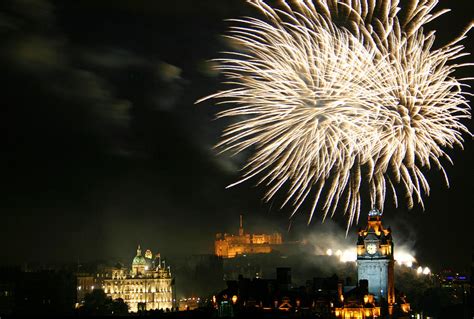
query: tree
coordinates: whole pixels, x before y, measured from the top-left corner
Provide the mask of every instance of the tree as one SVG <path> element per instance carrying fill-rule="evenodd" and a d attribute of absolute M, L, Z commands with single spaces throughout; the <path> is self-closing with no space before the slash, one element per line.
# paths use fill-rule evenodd
<path fill-rule="evenodd" d="M 79 310 L 80 313 L 84 315 L 124 315 L 128 313 L 128 306 L 121 297 L 119 299 L 113 300 L 105 294 L 105 292 L 101 289 L 94 289 L 93 291 L 87 294 L 84 299 L 84 304 Z"/>
<path fill-rule="evenodd" d="M 121 297 L 112 301 L 110 308 L 113 315 L 124 315 L 128 314 L 128 306 Z"/>

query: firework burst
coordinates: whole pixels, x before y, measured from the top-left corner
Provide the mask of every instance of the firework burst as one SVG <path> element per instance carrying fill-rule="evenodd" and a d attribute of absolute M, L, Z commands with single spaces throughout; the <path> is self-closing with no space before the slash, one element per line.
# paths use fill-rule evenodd
<path fill-rule="evenodd" d="M 307 199 L 312 203 L 309 221 L 318 207 L 323 211 L 323 219 L 333 214 L 338 206 L 348 215 L 348 226 L 358 219 L 362 200 L 361 185 L 366 183 L 371 206 L 383 208 L 387 189 L 391 190 L 397 206 L 397 184 L 406 196 L 409 209 L 416 202 L 423 205 L 422 194 L 429 195 L 429 184 L 422 172 L 434 166 L 445 172 L 439 158 L 449 158 L 443 149 L 462 146 L 462 133 L 470 134 L 460 120 L 471 117 L 462 80 L 451 75 L 457 68 L 471 64 L 452 64 L 451 61 L 465 55 L 461 42 L 470 28 L 450 43 L 436 50 L 432 49 L 434 32 L 424 34 L 423 26 L 448 10 L 432 13 L 437 0 L 412 1 L 406 8 L 400 9 L 396 0 L 314 0 L 280 1 L 275 8 L 260 0 L 249 0 L 250 4 L 259 10 L 263 17 L 236 19 L 228 37 L 240 45 L 243 51 L 227 53 L 225 58 L 217 59 L 218 66 L 231 88 L 202 99 L 216 98 L 232 107 L 218 113 L 218 117 L 234 117 L 238 120 L 226 129 L 218 148 L 235 153 L 251 148 L 254 152 L 245 166 L 242 179 L 231 186 L 252 178 L 267 186 L 266 200 L 273 198 L 283 187 L 287 193 L 283 206 L 290 202 L 296 212 Z"/>

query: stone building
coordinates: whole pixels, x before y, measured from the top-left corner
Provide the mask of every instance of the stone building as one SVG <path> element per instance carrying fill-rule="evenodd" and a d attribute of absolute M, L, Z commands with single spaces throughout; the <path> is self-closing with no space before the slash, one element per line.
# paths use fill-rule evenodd
<path fill-rule="evenodd" d="M 357 250 L 358 280 L 367 279 L 369 283 L 368 291 L 378 300 L 384 298 L 392 306 L 395 302 L 394 275 L 394 261 L 392 233 L 390 228 L 384 228 L 381 220 L 382 214 L 377 210 L 370 210 L 368 217 L 368 223 L 366 228 L 359 231 L 358 235 Z"/>
<path fill-rule="evenodd" d="M 282 237 L 280 233 L 266 234 L 250 234 L 244 232 L 242 217 L 242 214 L 240 217 L 240 225 L 238 235 L 233 234 L 221 233 L 216 234 L 215 247 L 215 255 L 225 258 L 235 258 L 237 255 L 250 254 L 269 253 L 273 251 L 276 246 L 282 245 Z"/>
<path fill-rule="evenodd" d="M 359 318 L 363 319 L 384 316 L 392 316 L 398 318 L 408 318 L 410 310 L 410 304 L 406 302 L 404 295 L 395 291 L 394 276 L 394 244 L 392 238 L 392 232 L 390 227 L 386 228 L 382 225 L 382 213 L 374 208 L 368 215 L 368 222 L 366 227 L 359 230 L 357 244 L 357 259 L 358 277 L 359 283 L 357 287 L 345 293 L 342 292 L 342 285 L 338 290 L 338 305 L 335 309 L 335 314 L 337 318 Z"/>
<path fill-rule="evenodd" d="M 76 303 L 76 307 L 80 307 L 78 306 L 84 301 L 86 294 L 90 293 L 94 288 L 99 287 L 96 283 L 96 279 L 92 273 L 82 272 L 84 273 L 76 273 L 76 284 L 77 288 Z"/>
<path fill-rule="evenodd" d="M 143 257 L 140 246 L 138 246 L 136 255 L 133 259 L 132 264 L 131 271 L 125 268 L 114 268 L 110 277 L 103 280 L 103 288 L 106 294 L 113 299 L 122 298 L 129 307 L 129 311 L 134 312 L 141 310 L 170 309 L 173 307 L 173 281 L 170 269 L 161 260 L 160 254 L 157 254 L 154 259 L 150 250 L 146 251 Z"/>

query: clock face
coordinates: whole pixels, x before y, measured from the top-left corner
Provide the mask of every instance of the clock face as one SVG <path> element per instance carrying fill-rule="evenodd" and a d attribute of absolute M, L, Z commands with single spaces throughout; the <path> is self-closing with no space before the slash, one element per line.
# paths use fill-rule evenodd
<path fill-rule="evenodd" d="M 377 249 L 377 248 L 376 244 L 372 243 L 371 243 L 366 246 L 366 248 L 368 253 L 372 255 L 376 253 Z"/>

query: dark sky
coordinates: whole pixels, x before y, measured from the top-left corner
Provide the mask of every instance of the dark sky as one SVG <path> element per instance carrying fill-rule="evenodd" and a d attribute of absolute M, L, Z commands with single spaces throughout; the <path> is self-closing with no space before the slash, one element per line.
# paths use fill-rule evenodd
<path fill-rule="evenodd" d="M 208 60 L 219 56 L 227 45 L 221 36 L 229 25 L 224 19 L 256 14 L 242 0 L 207 0 L 147 1 L 143 0 L 85 1 L 5 0 L 0 3 L 0 57 L 2 114 L 1 119 L 2 140 L 1 173 L 3 188 L 1 202 L 0 263 L 43 262 L 85 260 L 114 257 L 131 258 L 138 243 L 164 254 L 211 252 L 215 232 L 236 230 L 239 213 L 245 213 L 250 228 L 259 231 L 282 230 L 288 238 L 296 239 L 312 233 L 328 231 L 318 217 L 307 227 L 305 211 L 299 214 L 287 234 L 289 212 L 261 202 L 262 190 L 249 182 L 226 191 L 225 186 L 236 180 L 245 156 L 231 158 L 224 154 L 219 156 L 212 149 L 227 121 L 213 119 L 218 108 L 210 102 L 194 105 L 195 100 L 222 88 L 219 76 L 211 70 Z M 425 200 L 426 212 L 417 207 L 412 211 L 387 205 L 385 212 L 386 224 L 392 224 L 397 239 L 412 246 L 419 260 L 434 267 L 450 266 L 462 268 L 469 266 L 473 244 L 472 139 L 466 135 L 465 150 L 449 150 L 455 166 L 445 162 L 452 188 L 445 187 L 440 172 L 428 173 L 433 193 Z M 448 2 L 452 11 L 431 24 L 438 32 L 437 45 L 445 43 L 461 32 L 473 18 L 468 0 Z M 334 218 L 343 241 L 345 218 L 340 212 Z M 468 52 L 473 52 L 473 34 L 465 43 Z M 460 76 L 472 73 L 472 69 L 459 72 Z M 363 207 L 364 217 L 369 207 Z"/>

